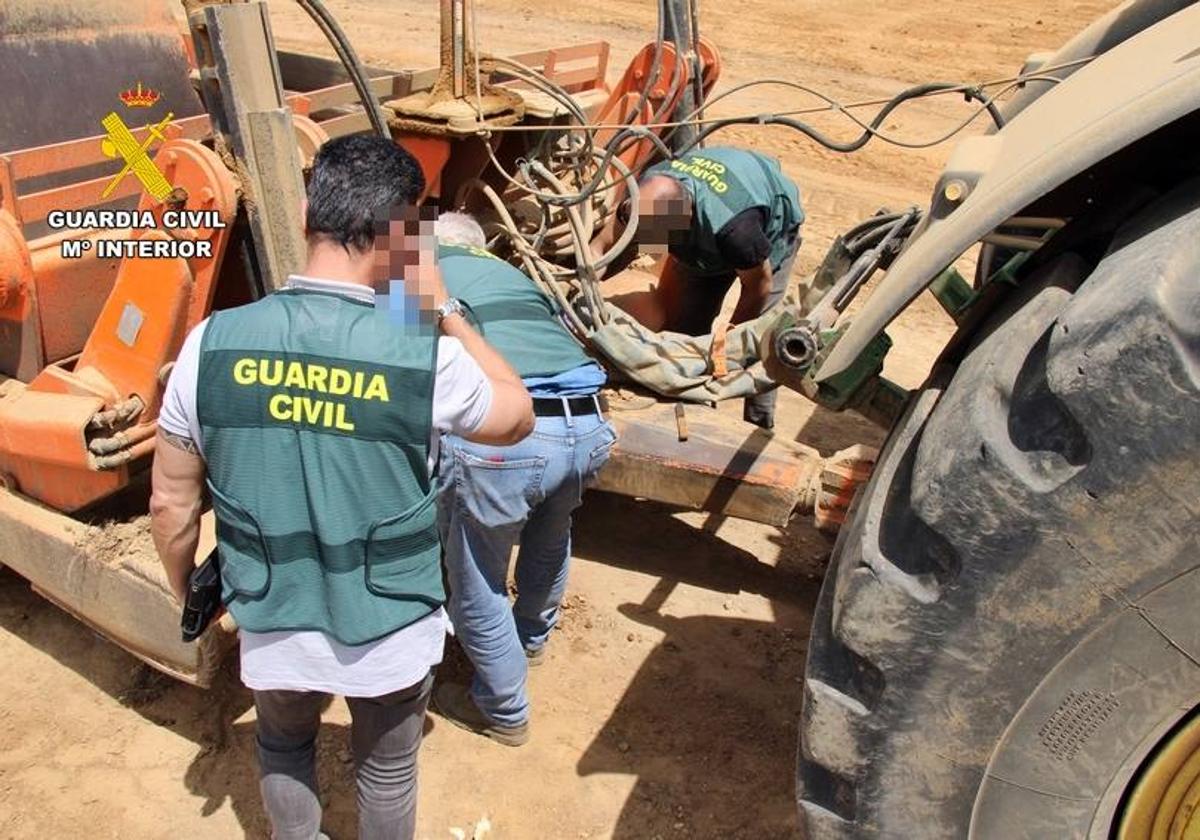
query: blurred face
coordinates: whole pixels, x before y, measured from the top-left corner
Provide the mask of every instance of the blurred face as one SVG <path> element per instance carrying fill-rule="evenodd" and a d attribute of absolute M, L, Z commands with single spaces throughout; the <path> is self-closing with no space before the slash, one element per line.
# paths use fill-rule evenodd
<path fill-rule="evenodd" d="M 433 208 L 405 206 L 392 208 L 376 218 L 372 271 L 372 284 L 376 292 L 376 306 L 402 325 L 428 327 L 433 323 L 432 312 L 435 307 L 433 285 L 437 279 L 436 240 L 434 229 L 435 212 Z"/>
<path fill-rule="evenodd" d="M 376 217 L 372 276 L 377 288 L 391 281 L 403 280 L 418 282 L 422 266 L 436 265 L 436 238 L 434 232 L 434 222 L 436 215 L 432 208 L 404 206 L 390 208 L 387 212 Z"/>
<path fill-rule="evenodd" d="M 681 197 L 642 197 L 638 203 L 639 217 L 637 238 L 639 243 L 646 252 L 656 255 L 666 253 L 671 246 L 678 247 L 686 241 L 691 222 L 691 211 L 690 202 Z"/>
<path fill-rule="evenodd" d="M 681 245 L 686 239 L 692 220 L 692 209 L 689 195 L 675 180 L 661 176 L 653 176 L 640 184 L 638 200 L 639 217 L 637 239 L 643 251 L 656 255 L 665 253 L 669 247 Z"/>

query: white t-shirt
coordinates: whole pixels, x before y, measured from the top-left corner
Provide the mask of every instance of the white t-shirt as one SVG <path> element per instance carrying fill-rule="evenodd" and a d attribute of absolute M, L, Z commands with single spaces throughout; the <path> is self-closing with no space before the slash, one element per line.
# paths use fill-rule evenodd
<path fill-rule="evenodd" d="M 413 685 L 442 660 L 444 637 L 450 625 L 443 609 L 374 642 L 353 646 L 344 645 L 318 631 L 240 632 L 242 681 L 253 690 L 310 690 L 360 697 L 380 696 Z M 480 427 L 491 405 L 492 387 L 484 372 L 457 339 L 443 336 L 438 339 L 438 361 L 433 394 L 433 431 L 429 469 L 436 463 L 437 438 L 442 434 L 468 435 Z M 196 409 L 196 395 L 201 342 L 208 320 L 203 321 L 190 332 L 178 356 L 164 394 L 157 424 L 165 431 L 192 439 L 203 453 L 203 442 Z M 374 292 L 366 286 L 292 275 L 288 286 L 342 294 L 361 300 L 374 302 Z"/>

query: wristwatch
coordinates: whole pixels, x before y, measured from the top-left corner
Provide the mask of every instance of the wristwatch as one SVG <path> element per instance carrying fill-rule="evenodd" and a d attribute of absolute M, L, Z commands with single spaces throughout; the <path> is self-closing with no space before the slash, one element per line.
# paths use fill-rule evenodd
<path fill-rule="evenodd" d="M 466 306 L 458 298 L 449 297 L 435 310 L 438 324 L 440 326 L 443 320 L 450 315 L 466 316 Z"/>

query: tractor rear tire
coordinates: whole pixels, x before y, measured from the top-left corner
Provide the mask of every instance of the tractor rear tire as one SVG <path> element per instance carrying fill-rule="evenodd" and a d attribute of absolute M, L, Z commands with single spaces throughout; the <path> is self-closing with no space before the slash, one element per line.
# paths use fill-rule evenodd
<path fill-rule="evenodd" d="M 801 822 L 809 840 L 836 838 L 1109 838 L 1130 806 L 1132 790 L 1167 738 L 1187 727 L 1200 703 L 1200 552 L 1196 514 L 1200 507 L 1200 183 L 1193 181 L 1148 205 L 1119 228 L 1099 263 L 1065 252 L 1033 271 L 979 333 L 957 367 L 916 394 L 893 431 L 839 538 L 816 612 L 806 672 L 797 777 Z"/>

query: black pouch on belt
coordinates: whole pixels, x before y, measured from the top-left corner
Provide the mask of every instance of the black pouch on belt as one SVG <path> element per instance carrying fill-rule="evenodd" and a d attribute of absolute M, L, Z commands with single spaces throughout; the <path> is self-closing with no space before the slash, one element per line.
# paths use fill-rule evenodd
<path fill-rule="evenodd" d="M 181 620 L 182 641 L 191 642 L 198 638 L 222 609 L 220 568 L 218 552 L 215 547 L 202 563 L 197 566 L 190 574 L 184 607 Z"/>

